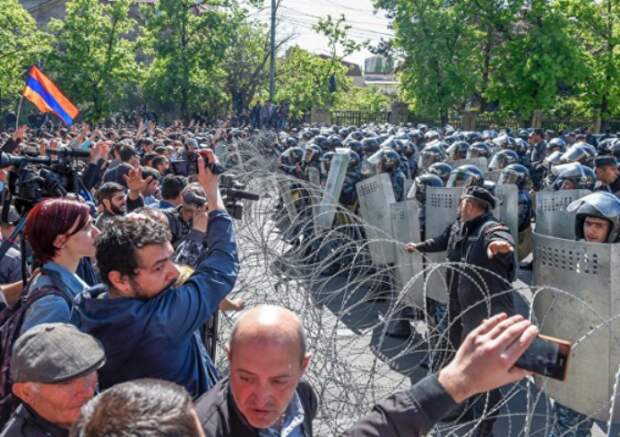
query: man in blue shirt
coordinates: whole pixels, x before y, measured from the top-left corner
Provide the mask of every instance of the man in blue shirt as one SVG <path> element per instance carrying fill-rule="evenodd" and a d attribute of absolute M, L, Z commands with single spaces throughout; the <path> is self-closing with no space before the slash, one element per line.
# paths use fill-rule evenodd
<path fill-rule="evenodd" d="M 78 299 L 71 320 L 82 330 L 95 336 L 105 347 L 108 360 L 100 372 L 100 386 L 106 388 L 124 381 L 146 377 L 163 379 L 183 385 L 194 398 L 204 393 L 217 382 L 217 372 L 203 345 L 198 331 L 218 309 L 219 302 L 234 288 L 239 265 L 231 218 L 227 215 L 219 190 L 217 176 L 205 169 L 203 161 L 200 157 L 198 179 L 208 196 L 209 221 L 207 235 L 207 249 L 189 280 L 177 288 L 171 288 L 179 274 L 172 260 L 174 252 L 166 225 L 145 215 L 135 214 L 114 219 L 114 225 L 107 227 L 97 242 L 97 262 L 104 284 L 85 291 Z M 214 163 L 215 157 L 211 152 L 208 160 Z"/>

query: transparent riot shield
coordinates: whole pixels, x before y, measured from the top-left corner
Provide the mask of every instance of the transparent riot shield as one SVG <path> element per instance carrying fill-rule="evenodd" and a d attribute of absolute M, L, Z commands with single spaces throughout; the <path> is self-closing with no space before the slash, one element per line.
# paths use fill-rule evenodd
<path fill-rule="evenodd" d="M 487 158 L 483 157 L 479 157 L 475 158 L 455 160 L 447 160 L 446 162 L 454 168 L 464 165 L 473 165 L 477 167 L 483 174 L 487 171 L 488 165 Z"/>
<path fill-rule="evenodd" d="M 516 185 L 512 184 L 503 184 L 495 186 L 495 194 L 497 201 L 496 207 L 494 211 L 494 216 L 509 228 L 516 245 L 519 240 L 519 235 L 518 228 L 519 224 L 518 213 L 518 189 Z"/>
<path fill-rule="evenodd" d="M 463 191 L 462 187 L 451 188 L 435 187 L 427 187 L 426 192 L 426 239 L 438 236 L 444 232 L 447 227 L 455 221 L 457 217 L 459 200 Z M 427 272 L 426 285 L 426 290 L 427 296 L 443 303 L 447 303 L 448 299 L 448 290 L 445 278 L 446 273 L 444 268 L 433 268 L 438 264 L 446 262 L 446 252 L 424 254 L 428 263 L 424 266 Z"/>
<path fill-rule="evenodd" d="M 348 166 L 350 159 L 349 149 L 341 148 L 337 148 L 331 162 L 326 184 L 323 195 L 315 211 L 315 227 L 317 233 L 321 230 L 330 229 L 332 225 L 335 216 L 347 171 Z"/>
<path fill-rule="evenodd" d="M 536 285 L 533 306 L 535 321 L 543 334 L 575 342 L 569 360 L 566 380 L 562 382 L 547 378 L 536 377 L 536 385 L 558 402 L 577 411 L 602 421 L 609 420 L 610 400 L 614 395 L 615 378 L 620 364 L 620 296 L 617 289 L 620 279 L 620 245 L 588 243 L 583 241 L 572 241 L 534 233 L 533 237 L 534 253 L 534 284 Z M 620 417 L 620 402 L 616 400 L 612 420 L 617 421 Z"/>
<path fill-rule="evenodd" d="M 290 223 L 295 223 L 298 213 L 293 197 L 292 190 L 291 186 L 294 180 L 293 178 L 285 175 L 281 175 L 274 176 L 276 180 L 275 183 L 278 188 L 280 196 L 281 196 L 290 221 Z"/>
<path fill-rule="evenodd" d="M 484 177 L 486 181 L 487 180 L 494 182 L 497 182 L 499 178 L 501 171 L 497 170 L 493 170 L 495 171 L 488 171 L 484 173 Z"/>
<path fill-rule="evenodd" d="M 541 191 L 536 194 L 536 224 L 535 231 L 540 234 L 572 240 L 575 238 L 575 213 L 566 211 L 567 206 L 573 201 L 578 199 L 590 193 L 588 190 L 561 190 L 559 191 Z"/>
<path fill-rule="evenodd" d="M 422 258 L 419 253 L 409 253 L 404 250 L 405 243 L 410 242 L 420 242 L 419 215 L 418 201 L 413 200 L 404 200 L 406 201 L 390 203 L 390 211 L 392 226 L 392 234 L 395 241 L 394 245 L 396 269 L 395 271 L 396 279 L 396 286 L 399 291 L 406 286 L 409 281 L 421 272 L 423 267 Z M 416 307 L 424 307 L 423 284 L 423 280 L 417 279 L 407 287 L 405 299 L 407 304 Z"/>
<path fill-rule="evenodd" d="M 372 261 L 376 265 L 383 265 L 395 263 L 395 253 L 392 241 L 392 223 L 389 205 L 396 202 L 389 174 L 383 173 L 360 182 L 356 186 L 360 208 L 360 214 L 364 222 L 364 228 L 369 244 L 369 249 Z"/>
<path fill-rule="evenodd" d="M 308 175 L 309 183 L 306 184 L 306 188 L 308 192 L 309 200 L 311 202 L 313 222 L 316 230 L 316 220 L 319 214 L 318 213 L 319 204 L 323 193 L 323 190 L 321 186 L 320 175 L 320 171 L 315 167 L 309 167 L 308 170 Z"/>

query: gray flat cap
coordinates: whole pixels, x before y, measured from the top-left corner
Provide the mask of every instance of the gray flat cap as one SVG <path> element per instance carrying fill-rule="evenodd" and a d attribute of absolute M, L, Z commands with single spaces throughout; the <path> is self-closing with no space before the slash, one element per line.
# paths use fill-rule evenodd
<path fill-rule="evenodd" d="M 11 361 L 11 376 L 13 382 L 60 383 L 89 373 L 102 367 L 105 363 L 105 351 L 101 344 L 93 337 L 80 331 L 73 325 L 61 323 L 51 323 L 38 325 L 26 331 L 14 343 Z"/>

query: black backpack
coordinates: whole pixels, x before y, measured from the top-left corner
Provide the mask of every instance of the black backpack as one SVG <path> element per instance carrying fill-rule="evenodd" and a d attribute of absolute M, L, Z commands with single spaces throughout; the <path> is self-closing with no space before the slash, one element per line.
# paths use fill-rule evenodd
<path fill-rule="evenodd" d="M 30 282 L 25 290 L 27 290 L 13 307 L 4 309 L 0 311 L 0 424 L 6 423 L 19 403 L 12 392 L 12 383 L 10 375 L 10 365 L 13 345 L 19 336 L 24 321 L 25 315 L 29 308 L 39 299 L 49 295 L 55 295 L 63 298 L 69 307 L 72 308 L 72 299 L 64 292 L 52 285 L 44 285 L 31 292 L 29 291 Z"/>

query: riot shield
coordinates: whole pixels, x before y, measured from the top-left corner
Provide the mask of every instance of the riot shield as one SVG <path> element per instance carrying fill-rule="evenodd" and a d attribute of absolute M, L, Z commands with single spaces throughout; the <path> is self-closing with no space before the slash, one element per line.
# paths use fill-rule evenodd
<path fill-rule="evenodd" d="M 614 395 L 615 376 L 620 362 L 620 296 L 617 291 L 617 286 L 620 282 L 620 246 L 616 244 L 601 244 L 567 240 L 534 233 L 533 237 L 534 253 L 534 283 L 539 291 L 534 298 L 533 307 L 537 325 L 543 334 L 575 342 L 568 363 L 568 372 L 565 382 L 540 377 L 536 377 L 536 384 L 557 401 L 579 412 L 603 421 L 609 420 L 610 400 Z M 620 403 L 616 401 L 612 419 L 617 422 L 620 412 Z"/>
<path fill-rule="evenodd" d="M 315 230 L 317 229 L 316 225 L 316 221 L 318 216 L 318 210 L 321 197 L 323 191 L 321 186 L 320 175 L 320 171 L 315 167 L 309 167 L 308 172 L 309 184 L 305 184 L 307 189 L 310 203 L 312 208 L 312 214 Z"/>
<path fill-rule="evenodd" d="M 383 173 L 360 182 L 356 186 L 360 208 L 360 214 L 364 221 L 364 227 L 367 238 L 369 242 L 369 250 L 373 264 L 378 265 L 383 265 L 395 263 L 395 253 L 392 240 L 392 224 L 389 205 L 396 202 L 389 174 Z"/>
<path fill-rule="evenodd" d="M 293 178 L 285 175 L 278 175 L 273 177 L 276 179 L 275 183 L 278 188 L 279 193 L 283 200 L 284 205 L 288 215 L 290 223 L 295 223 L 298 212 L 293 198 L 291 186 Z"/>
<path fill-rule="evenodd" d="M 455 160 L 447 160 L 446 162 L 454 168 L 464 165 L 473 165 L 477 167 L 483 174 L 487 172 L 488 164 L 486 157 L 478 157 L 476 158 L 465 159 Z"/>
<path fill-rule="evenodd" d="M 419 215 L 418 201 L 414 200 L 404 200 L 406 201 L 390 203 L 390 211 L 392 226 L 392 232 L 393 238 L 397 243 L 394 244 L 396 268 L 396 288 L 400 290 L 413 278 L 422 271 L 423 266 L 421 254 L 417 253 L 407 253 L 404 249 L 404 244 L 408 242 L 420 242 Z M 417 279 L 406 289 L 407 293 L 405 297 L 406 304 L 416 307 L 423 307 L 424 303 L 423 290 L 423 280 Z"/>
<path fill-rule="evenodd" d="M 441 235 L 449 225 L 454 222 L 457 217 L 459 200 L 463 191 L 462 187 L 451 188 L 435 187 L 427 187 L 426 192 L 426 239 Z M 443 303 L 447 303 L 448 299 L 448 290 L 445 278 L 445 269 L 441 268 L 433 268 L 434 264 L 446 262 L 446 252 L 433 253 L 425 254 L 428 262 L 425 268 L 427 272 L 426 284 L 427 296 Z"/>
<path fill-rule="evenodd" d="M 575 213 L 566 211 L 567 206 L 573 201 L 578 199 L 590 193 L 588 190 L 561 190 L 559 191 L 541 191 L 536 194 L 536 224 L 535 231 L 540 234 L 572 240 L 575 238 Z"/>
<path fill-rule="evenodd" d="M 318 205 L 315 211 L 316 213 L 314 222 L 317 233 L 322 230 L 331 228 L 338 205 L 340 196 L 346 176 L 348 166 L 350 159 L 349 149 L 341 148 L 337 148 L 331 162 L 329 171 L 323 196 Z"/>
<path fill-rule="evenodd" d="M 518 189 L 516 185 L 512 184 L 502 184 L 495 187 L 495 196 L 497 200 L 496 208 L 493 212 L 495 217 L 509 228 L 516 245 L 519 240 L 519 235 L 518 228 L 519 224 L 518 209 Z"/>

